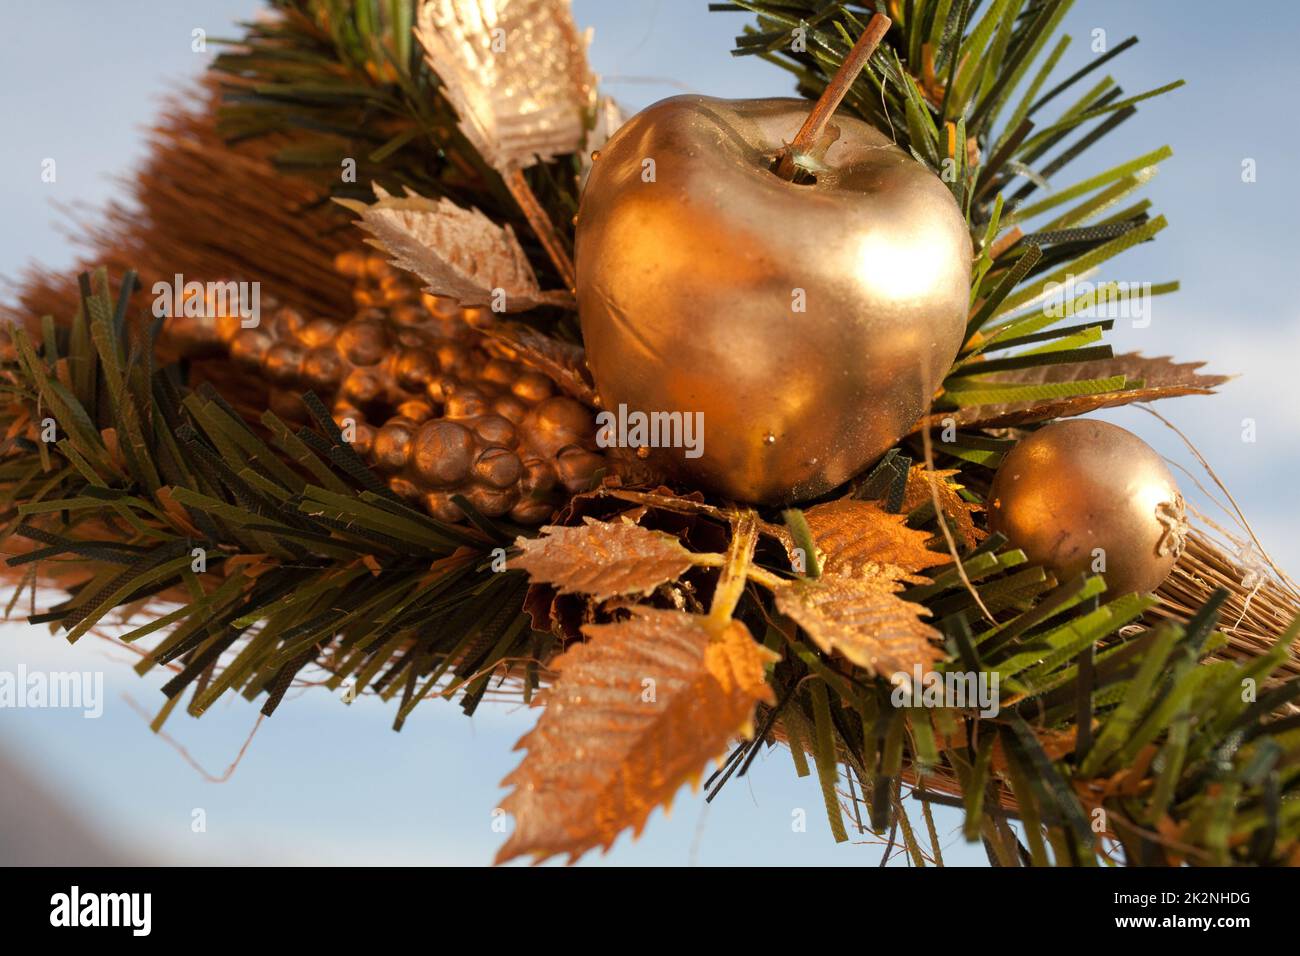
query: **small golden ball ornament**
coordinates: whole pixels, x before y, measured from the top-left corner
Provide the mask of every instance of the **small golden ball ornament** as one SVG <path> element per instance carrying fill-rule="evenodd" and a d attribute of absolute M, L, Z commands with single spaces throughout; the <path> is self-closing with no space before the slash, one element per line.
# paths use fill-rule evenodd
<path fill-rule="evenodd" d="M 1166 464 L 1151 447 L 1127 430 L 1100 420 L 1074 419 L 1049 424 L 1019 442 L 999 466 L 988 497 L 989 529 L 1002 533 L 1032 561 L 1050 569 L 1061 581 L 1081 573 L 1102 572 L 1110 597 L 1155 591 L 1170 573 L 1185 546 L 1187 523 L 1183 498 Z"/>
<path fill-rule="evenodd" d="M 864 121 L 836 115 L 837 134 L 819 161 L 814 179 L 787 180 L 773 169 L 810 114 L 808 101 L 795 99 L 725 100 L 692 95 L 665 99 L 631 119 L 602 147 L 582 194 L 576 234 L 577 299 L 588 362 L 605 408 L 649 416 L 703 413 L 703 449 L 692 458 L 679 448 L 655 448 L 657 464 L 687 485 L 746 502 L 781 503 L 812 498 L 839 486 L 891 447 L 920 417 L 960 348 L 968 309 L 972 246 L 965 220 L 944 182 Z"/>

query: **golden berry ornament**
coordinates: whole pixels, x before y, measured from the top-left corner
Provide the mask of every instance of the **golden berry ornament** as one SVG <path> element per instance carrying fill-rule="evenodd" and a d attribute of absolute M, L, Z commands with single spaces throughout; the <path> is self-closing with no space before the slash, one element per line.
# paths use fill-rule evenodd
<path fill-rule="evenodd" d="M 1167 577 L 1184 549 L 1187 525 L 1183 498 L 1167 466 L 1152 448 L 1127 430 L 1099 420 L 1075 419 L 1049 424 L 1020 441 L 1004 459 L 994 478 L 988 500 L 989 528 L 1005 534 L 1012 545 L 1023 550 L 1031 561 L 1048 567 L 1061 581 L 1082 573 L 1103 573 L 1110 596 L 1154 591 Z"/>
<path fill-rule="evenodd" d="M 338 255 L 334 267 L 355 280 L 354 302 L 358 310 L 353 318 L 307 317 L 292 308 L 269 308 L 256 328 L 243 328 L 239 316 L 177 317 L 167 322 L 167 332 L 186 355 L 227 355 L 234 364 L 267 382 L 271 410 L 282 418 L 299 422 L 307 417 L 300 395 L 312 390 L 329 404 L 335 421 L 352 448 L 385 479 L 391 490 L 444 521 L 463 521 L 466 515 L 453 498 L 461 496 L 483 515 L 528 524 L 544 523 L 571 494 L 588 490 L 600 469 L 613 470 L 611 461 L 597 449 L 594 415 L 586 405 L 560 393 L 550 378 L 502 355 L 503 348 L 470 327 L 466 312 L 448 300 L 421 293 L 411 280 L 377 257 L 350 252 Z"/>
<path fill-rule="evenodd" d="M 898 441 L 925 411 L 960 347 L 967 318 L 972 248 L 965 220 L 946 185 L 869 124 L 849 117 L 835 117 L 829 146 L 815 157 L 814 170 L 788 181 L 773 169 L 809 116 L 809 103 L 798 99 L 724 100 L 691 95 L 664 100 L 628 121 L 600 150 L 581 198 L 576 241 L 577 297 L 588 362 L 605 409 L 644 415 L 703 412 L 703 454 L 691 458 L 679 448 L 655 449 L 657 463 L 688 485 L 743 501 L 773 503 L 813 498 L 842 484 Z"/>

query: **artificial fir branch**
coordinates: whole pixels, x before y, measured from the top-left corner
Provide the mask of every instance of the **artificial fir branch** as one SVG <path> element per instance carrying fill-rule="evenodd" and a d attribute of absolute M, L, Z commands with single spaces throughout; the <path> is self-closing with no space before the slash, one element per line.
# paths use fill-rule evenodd
<path fill-rule="evenodd" d="M 123 635 L 127 642 L 165 631 L 144 665 L 180 668 L 164 689 L 170 698 L 193 686 L 190 712 L 201 713 L 225 690 L 267 695 L 265 713 L 274 710 L 294 674 L 313 662 L 327 665 L 335 683 L 351 680 L 353 694 L 373 689 L 387 696 L 457 665 L 469 646 L 487 646 L 472 662 L 478 670 L 526 653 L 529 637 L 515 595 L 517 575 L 491 573 L 490 556 L 497 540 L 476 528 L 445 525 L 399 502 L 359 461 L 319 402 L 307 400 L 319 430 L 292 429 L 268 411 L 254 430 L 210 389 L 189 390 L 171 368 L 151 368 L 152 340 L 127 341 L 125 317 L 132 275 L 115 303 L 103 271 L 83 279 L 83 306 L 66 330 L 37 347 L 24 330 L 14 327 L 3 371 L 7 394 L 5 454 L 1 468 L 7 533 L 43 546 L 10 556 L 10 567 L 33 562 L 65 583 L 71 597 L 37 617 L 63 629 L 72 641 L 105 622 L 113 608 L 152 603 L 159 617 Z M 432 686 L 404 703 L 399 722 Z M 194 683 L 215 664 L 215 677 Z"/>

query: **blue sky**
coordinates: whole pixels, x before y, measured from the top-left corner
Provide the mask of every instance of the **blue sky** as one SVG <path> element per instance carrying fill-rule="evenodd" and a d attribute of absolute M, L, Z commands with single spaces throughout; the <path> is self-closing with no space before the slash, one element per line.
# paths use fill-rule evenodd
<path fill-rule="evenodd" d="M 1223 16 L 1223 5 L 1205 0 L 1078 0 L 1065 28 L 1075 39 L 1061 70 L 1086 64 L 1093 30 L 1105 29 L 1110 46 L 1135 33 L 1142 41 L 1110 67 L 1126 90 L 1134 93 L 1182 76 L 1189 86 L 1150 104 L 1089 156 L 1064 170 L 1057 188 L 1169 142 L 1176 153 L 1146 191 L 1172 224 L 1158 240 L 1117 259 L 1105 277 L 1131 281 L 1182 280 L 1181 293 L 1154 300 L 1154 322 L 1146 329 L 1118 328 L 1112 340 L 1119 349 L 1209 361 L 1210 369 L 1241 374 L 1215 398 L 1189 398 L 1160 405 L 1211 460 L 1283 567 L 1300 568 L 1300 520 L 1283 477 L 1300 467 L 1300 405 L 1290 393 L 1289 371 L 1300 350 L 1300 321 L 1293 293 L 1299 196 L 1287 174 L 1299 144 L 1284 98 L 1296 87 L 1300 69 L 1280 41 L 1300 33 L 1300 4 L 1257 1 L 1248 16 Z M 491 828 L 499 781 L 518 759 L 510 748 L 533 718 L 518 706 L 485 706 L 468 721 L 452 705 L 424 704 L 400 735 L 389 730 L 390 709 L 369 699 L 348 706 L 323 691 L 303 694 L 262 727 L 232 781 L 208 784 L 146 726 L 122 694 L 153 710 L 161 700 L 156 681 L 136 679 L 119 651 L 90 637 L 73 649 L 38 628 L 0 624 L 0 671 L 19 666 L 105 671 L 108 693 L 104 717 L 94 722 L 60 711 L 0 711 L 0 747 L 48 785 L 105 842 L 136 858 L 183 862 L 486 863 L 503 837 Z M 207 58 L 190 50 L 191 29 L 230 36 L 232 23 L 259 8 L 248 0 L 154 0 L 109 4 L 87 0 L 48 0 L 7 10 L 4 54 L 0 59 L 0 111 L 6 134 L 0 142 L 0 276 L 13 277 L 32 258 L 58 268 L 74 259 L 54 204 L 95 206 L 116 193 L 112 179 L 142 157 L 142 132 L 164 95 L 201 70 Z M 732 782 L 712 807 L 683 792 L 670 818 L 657 813 L 638 844 L 623 838 L 604 862 L 627 864 L 876 864 L 879 848 L 833 845 L 813 780 L 796 780 L 788 753 L 776 749 L 757 762 L 749 778 Z M 591 57 L 608 90 L 631 110 L 685 89 L 728 97 L 787 95 L 792 87 L 784 72 L 754 59 L 735 60 L 727 52 L 744 16 L 706 13 L 704 0 L 574 0 L 575 18 L 597 31 Z M 236 699 L 197 721 L 176 715 L 167 730 L 209 769 L 220 773 L 238 751 L 256 717 L 256 708 Z M 1195 470 L 1194 461 L 1177 440 L 1141 411 L 1118 410 L 1105 416 L 1136 431 L 1174 460 Z M 950 862 L 981 862 L 984 854 L 952 835 L 944 852 Z M 47 156 L 58 160 L 58 183 L 40 183 L 40 162 Z M 207 810 L 207 833 L 191 832 L 193 809 Z M 806 809 L 808 833 L 791 832 L 791 814 Z M 1254 158 L 1258 181 L 1242 183 L 1241 163 Z M 1241 441 L 1242 420 L 1256 421 L 1258 441 Z M 958 819 L 944 813 L 940 831 L 951 834 Z"/>

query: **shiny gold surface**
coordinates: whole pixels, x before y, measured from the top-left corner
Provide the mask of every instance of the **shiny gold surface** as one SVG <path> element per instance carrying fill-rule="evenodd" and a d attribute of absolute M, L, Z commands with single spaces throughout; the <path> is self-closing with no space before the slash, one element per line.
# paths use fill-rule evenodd
<path fill-rule="evenodd" d="M 679 449 L 656 450 L 660 464 L 686 483 L 741 500 L 773 503 L 814 497 L 847 480 L 886 450 L 918 419 L 959 349 L 968 305 L 971 247 L 964 220 L 945 185 L 867 124 L 847 117 L 834 118 L 840 132 L 814 184 L 784 182 L 769 168 L 784 143 L 792 139 L 809 112 L 809 102 L 795 99 L 731 101 L 684 95 L 660 102 L 628 121 L 601 151 L 584 191 L 577 228 L 578 299 L 588 360 L 605 407 L 654 412 L 704 412 L 704 456 L 688 460 Z M 792 310 L 796 288 L 806 295 L 806 312 Z M 647 159 L 654 159 L 654 182 L 643 178 Z"/>
<path fill-rule="evenodd" d="M 1060 580 L 1094 570 L 1095 548 L 1104 552 L 1108 596 L 1154 591 L 1167 576 L 1182 551 L 1186 525 L 1183 500 L 1174 479 L 1158 454 L 1132 433 L 1106 422 L 1077 419 L 1051 424 L 1024 439 L 1005 457 L 994 479 L 988 502 L 989 528 L 1006 534 L 1012 544 L 1024 550 L 1031 561 L 1051 568 Z"/>
<path fill-rule="evenodd" d="M 586 139 L 584 116 L 596 106 L 596 82 L 585 56 L 591 34 L 577 30 L 568 0 L 426 0 L 420 5 L 415 34 L 425 51 L 428 64 L 439 78 L 440 93 L 453 105 L 460 119 L 460 128 L 477 152 L 498 171 L 528 167 L 541 160 L 576 151 Z"/>
<path fill-rule="evenodd" d="M 238 316 L 219 315 L 214 301 L 205 308 L 206 316 L 168 318 L 166 332 L 178 350 L 188 355 L 221 355 L 224 347 L 234 364 L 268 381 L 270 407 L 283 419 L 299 422 L 307 417 L 300 395 L 310 389 L 324 398 L 354 451 L 375 468 L 392 491 L 440 519 L 454 523 L 467 517 L 453 498 L 461 494 L 483 514 L 526 524 L 542 524 L 571 495 L 589 489 L 598 470 L 627 473 L 596 447 L 594 415 L 587 406 L 558 392 L 551 378 L 497 354 L 492 343 L 471 328 L 465 312 L 452 301 L 420 293 L 414 280 L 390 267 L 381 257 L 348 252 L 337 256 L 335 268 L 355 280 L 359 311 L 353 318 L 307 317 L 288 307 L 270 309 L 257 327 L 243 329 Z"/>

